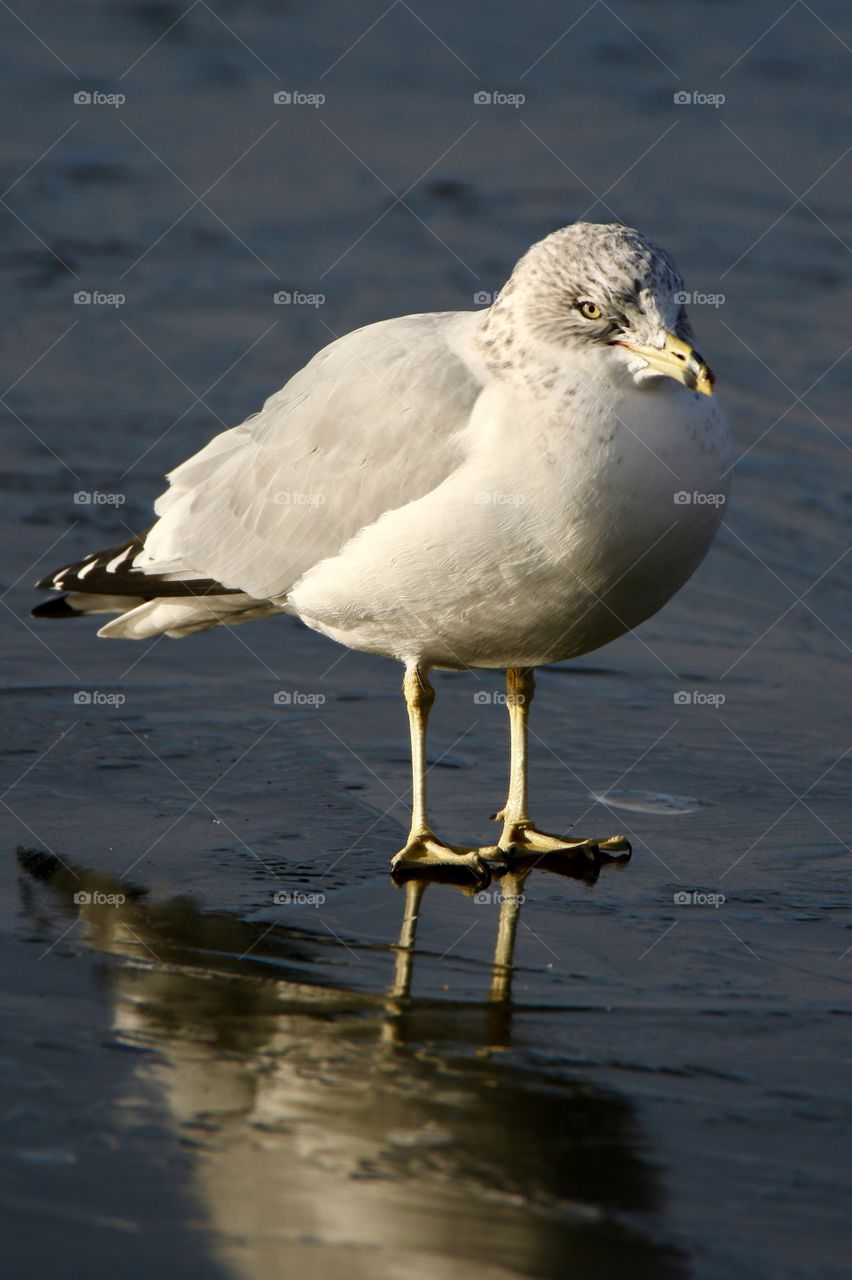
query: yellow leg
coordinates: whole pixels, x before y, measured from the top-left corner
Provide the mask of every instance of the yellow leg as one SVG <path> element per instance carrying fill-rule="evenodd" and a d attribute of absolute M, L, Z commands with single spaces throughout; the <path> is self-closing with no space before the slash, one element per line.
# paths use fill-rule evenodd
<path fill-rule="evenodd" d="M 509 668 L 506 673 L 507 704 L 510 723 L 510 775 L 508 796 L 504 808 L 493 817 L 503 821 L 503 830 L 498 844 L 481 850 L 484 857 L 498 857 L 512 849 L 522 852 L 543 854 L 558 852 L 568 855 L 594 855 L 599 852 L 630 852 L 631 846 L 624 836 L 619 835 L 603 838 L 581 838 L 551 835 L 537 830 L 529 817 L 528 804 L 528 716 L 535 689 L 533 668 Z"/>
<path fill-rule="evenodd" d="M 408 711 L 411 741 L 412 775 L 412 813 L 410 834 L 405 846 L 392 858 L 391 871 L 401 873 L 405 870 L 441 866 L 468 868 L 476 881 L 487 883 L 490 879 L 490 870 L 476 848 L 448 845 L 436 838 L 428 822 L 426 796 L 426 736 L 428 717 L 435 698 L 434 690 L 429 682 L 427 669 L 413 663 L 406 667 L 403 689 Z"/>

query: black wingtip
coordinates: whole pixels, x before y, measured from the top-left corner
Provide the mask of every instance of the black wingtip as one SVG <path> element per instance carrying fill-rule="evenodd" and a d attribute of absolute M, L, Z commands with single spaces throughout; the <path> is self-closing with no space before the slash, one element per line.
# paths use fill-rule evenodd
<path fill-rule="evenodd" d="M 31 616 L 37 618 L 58 618 L 65 619 L 73 617 L 81 617 L 85 615 L 70 606 L 67 601 L 67 596 L 57 596 L 38 605 L 32 609 Z"/>

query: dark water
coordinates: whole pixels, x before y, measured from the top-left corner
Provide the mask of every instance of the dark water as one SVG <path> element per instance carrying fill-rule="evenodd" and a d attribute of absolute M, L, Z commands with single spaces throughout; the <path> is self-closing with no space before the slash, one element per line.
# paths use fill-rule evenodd
<path fill-rule="evenodd" d="M 848 853 L 850 520 L 852 25 L 842 3 L 518 5 L 119 4 L 54 2 L 2 8 L 2 252 L 4 508 L 2 1000 L 4 1273 L 12 1276 L 351 1277 L 846 1277 L 851 948 Z M 635 857 L 591 882 L 537 870 L 520 886 L 521 909 L 438 883 L 425 889 L 415 939 L 403 932 L 407 897 L 385 874 L 406 827 L 407 746 L 398 670 L 281 621 L 144 647 L 101 643 L 90 624 L 30 624 L 31 580 L 53 566 L 146 526 L 165 471 L 252 409 L 331 336 L 393 313 L 474 306 L 533 239 L 578 216 L 633 222 L 673 251 L 695 295 L 692 319 L 731 417 L 738 449 L 733 499 L 716 547 L 694 580 L 658 618 L 582 663 L 541 673 L 533 718 L 533 806 L 542 827 L 591 834 L 627 830 Z M 437 825 L 449 839 L 485 841 L 506 782 L 504 711 L 475 698 L 497 679 L 437 675 L 430 783 Z M 74 303 L 76 291 L 124 296 L 121 305 Z M 324 104 L 273 102 L 274 93 L 325 94 Z M 474 102 L 480 92 L 524 94 L 524 104 Z M 125 95 L 123 104 L 73 102 L 77 92 Z M 282 687 L 326 699 L 275 706 Z M 323 894 L 324 902 L 275 903 L 274 893 Z M 325 300 L 275 305 L 280 289 Z"/>

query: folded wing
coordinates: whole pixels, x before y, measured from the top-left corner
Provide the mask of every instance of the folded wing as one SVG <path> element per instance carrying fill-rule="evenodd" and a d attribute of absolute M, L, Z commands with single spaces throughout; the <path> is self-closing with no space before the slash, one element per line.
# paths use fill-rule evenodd
<path fill-rule="evenodd" d="M 353 535 L 385 513 L 429 493 L 458 467 L 464 456 L 463 432 L 482 385 L 463 354 L 475 313 L 437 313 L 385 321 L 353 332 L 322 350 L 247 422 L 218 436 L 169 476 L 170 486 L 155 505 L 159 517 L 132 563 L 135 570 L 176 579 L 210 580 L 259 600 L 280 600 L 307 569 L 338 552 Z"/>

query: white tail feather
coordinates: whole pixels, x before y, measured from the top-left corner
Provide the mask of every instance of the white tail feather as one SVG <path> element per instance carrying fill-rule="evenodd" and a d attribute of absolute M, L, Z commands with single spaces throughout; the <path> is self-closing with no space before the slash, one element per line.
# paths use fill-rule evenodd
<path fill-rule="evenodd" d="M 221 625 L 236 625 L 262 617 L 286 611 L 274 605 L 241 594 L 224 596 L 209 595 L 188 599 L 154 599 L 133 608 L 101 627 L 97 635 L 104 638 L 138 640 L 165 634 L 173 638 L 181 638 Z"/>

